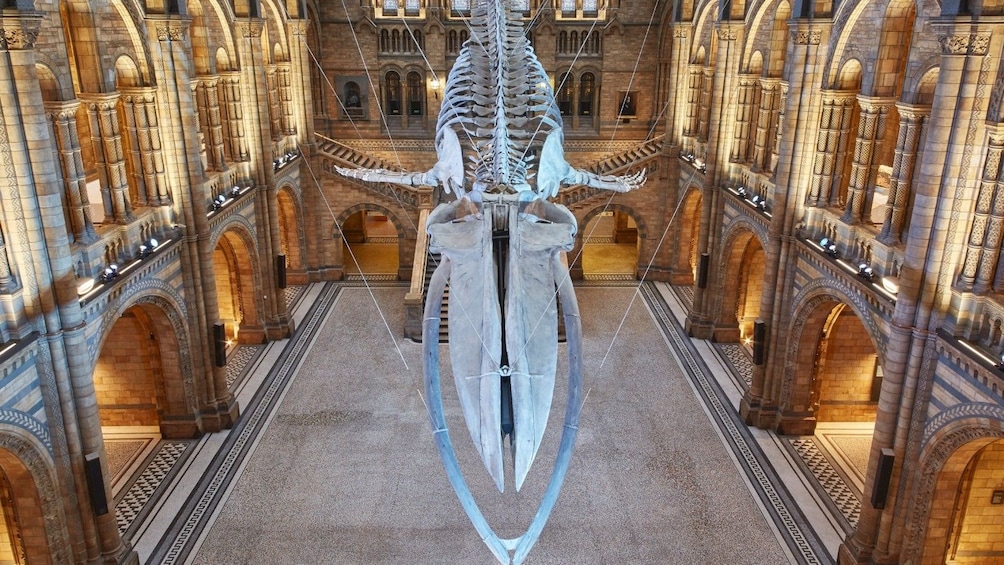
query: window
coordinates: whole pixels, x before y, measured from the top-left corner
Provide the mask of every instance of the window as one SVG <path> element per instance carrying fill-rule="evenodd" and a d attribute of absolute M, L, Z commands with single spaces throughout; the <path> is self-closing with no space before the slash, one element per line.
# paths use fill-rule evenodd
<path fill-rule="evenodd" d="M 561 115 L 566 116 L 571 115 L 572 111 L 574 89 L 572 76 L 567 73 L 562 74 L 558 85 L 558 89 L 556 95 L 556 101 Z"/>
<path fill-rule="evenodd" d="M 400 76 L 396 71 L 391 71 L 385 74 L 385 96 L 386 94 L 385 110 L 388 115 L 401 115 L 401 85 Z"/>
<path fill-rule="evenodd" d="M 385 29 L 380 30 L 379 49 L 380 53 L 385 54 L 419 54 L 424 48 L 424 37 L 422 31 L 417 29 L 412 29 L 409 33 L 408 29 Z"/>
<path fill-rule="evenodd" d="M 560 31 L 557 36 L 556 53 L 559 56 L 577 56 L 589 57 L 602 55 L 601 48 L 601 33 L 598 31 L 585 29 L 580 31 L 576 30 L 569 31 L 565 30 Z"/>
<path fill-rule="evenodd" d="M 555 6 L 555 15 L 556 19 L 562 20 L 579 19 L 577 20 L 590 19 L 601 19 L 605 18 L 605 12 L 606 2 L 599 0 L 559 0 Z"/>
<path fill-rule="evenodd" d="M 420 0 L 381 0 L 380 9 L 376 11 L 377 17 L 384 18 L 407 17 L 424 17 L 424 6 Z"/>
<path fill-rule="evenodd" d="M 423 115 L 424 111 L 424 82 L 418 72 L 410 72 L 407 76 L 408 102 L 408 112 L 410 116 Z"/>
<path fill-rule="evenodd" d="M 457 55 L 469 37 L 469 34 L 467 30 L 462 30 L 458 32 L 457 30 L 450 30 L 447 35 L 447 54 L 452 55 Z"/>
<path fill-rule="evenodd" d="M 594 112 L 595 80 L 595 75 L 587 72 L 582 74 L 580 78 L 579 93 L 579 115 L 584 116 L 592 116 Z"/>
<path fill-rule="evenodd" d="M 470 7 L 470 0 L 451 0 L 450 6 L 451 6 L 450 16 L 457 18 L 466 18 L 471 16 Z"/>

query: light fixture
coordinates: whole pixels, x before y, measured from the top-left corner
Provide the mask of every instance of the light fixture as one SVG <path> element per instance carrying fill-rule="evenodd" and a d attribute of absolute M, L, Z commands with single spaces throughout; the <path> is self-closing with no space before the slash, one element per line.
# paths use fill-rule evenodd
<path fill-rule="evenodd" d="M 866 263 L 863 262 L 858 265 L 858 274 L 863 278 L 870 281 L 874 279 L 874 273 L 873 268 Z"/>
<path fill-rule="evenodd" d="M 113 263 L 107 267 L 103 270 L 99 277 L 100 282 L 106 283 L 112 280 L 118 276 L 119 272 L 119 268 L 117 264 Z"/>
<path fill-rule="evenodd" d="M 151 250 L 156 249 L 156 248 L 159 244 L 158 240 L 152 237 L 149 241 L 149 245 L 151 249 Z"/>
<path fill-rule="evenodd" d="M 231 190 L 231 195 L 235 197 L 239 195 L 240 191 L 240 187 L 236 185 L 234 185 Z"/>
<path fill-rule="evenodd" d="M 745 196 L 746 194 L 746 188 L 743 186 L 739 186 L 737 190 L 737 193 L 741 196 Z"/>
<path fill-rule="evenodd" d="M 882 278 L 882 285 L 885 290 L 894 295 L 898 294 L 899 288 L 899 281 L 897 277 L 893 276 L 887 276 Z"/>
<path fill-rule="evenodd" d="M 751 203 L 755 205 L 757 205 L 760 199 L 760 196 L 755 194 L 751 199 Z"/>
<path fill-rule="evenodd" d="M 766 211 L 766 199 L 761 199 L 758 205 L 761 211 Z"/>
<path fill-rule="evenodd" d="M 440 82 L 438 78 L 433 78 L 430 82 L 430 87 L 433 89 L 438 90 L 440 86 Z"/>
<path fill-rule="evenodd" d="M 141 244 L 139 247 L 139 256 L 140 258 L 144 258 L 149 255 L 150 249 L 146 244 Z"/>
<path fill-rule="evenodd" d="M 82 296 L 86 294 L 92 290 L 95 284 L 95 280 L 92 278 L 88 278 L 84 279 L 77 279 L 77 288 L 78 296 Z"/>
<path fill-rule="evenodd" d="M 819 242 L 820 247 L 824 249 L 824 250 L 827 249 L 828 245 L 829 245 L 830 241 L 828 238 L 824 237 Z"/>

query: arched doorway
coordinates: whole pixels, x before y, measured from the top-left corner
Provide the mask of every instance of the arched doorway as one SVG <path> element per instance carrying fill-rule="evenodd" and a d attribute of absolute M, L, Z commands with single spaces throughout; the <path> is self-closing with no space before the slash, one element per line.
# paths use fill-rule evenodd
<path fill-rule="evenodd" d="M 999 542 L 1004 538 L 1004 440 L 998 440 L 978 450 L 966 463 L 958 482 L 958 487 L 949 492 L 957 493 L 951 514 L 950 526 L 943 554 L 926 555 L 922 563 L 953 563 L 958 565 L 971 564 L 1004 564 L 1004 551 Z"/>
<path fill-rule="evenodd" d="M 260 284 L 256 285 L 257 271 L 250 251 L 252 247 L 245 239 L 244 234 L 233 228 L 225 231 L 218 241 L 213 254 L 213 261 L 220 321 L 224 324 L 228 346 L 234 343 L 255 344 L 265 343 L 266 338 L 260 315 L 259 293 L 255 293 L 255 288 L 260 288 Z"/>
<path fill-rule="evenodd" d="M 590 217 L 580 231 L 582 246 L 581 262 L 584 280 L 635 280 L 637 276 L 640 238 L 638 226 L 634 218 L 626 210 L 612 209 L 598 212 Z"/>
<path fill-rule="evenodd" d="M 298 220 L 299 216 L 295 198 L 292 188 L 287 186 L 277 191 L 277 204 L 279 219 L 280 242 L 282 253 L 285 257 L 287 272 L 287 285 L 303 285 L 307 283 L 307 278 L 304 258 L 305 252 L 301 235 L 301 227 Z"/>
<path fill-rule="evenodd" d="M 751 348 L 754 323 L 759 316 L 765 266 L 765 253 L 759 239 L 750 230 L 742 229 L 729 238 L 726 248 L 726 257 L 721 267 L 722 299 L 715 331 L 715 340 L 721 342 L 739 342 Z"/>
<path fill-rule="evenodd" d="M 834 508 L 853 526 L 864 501 L 864 491 L 883 376 L 883 371 L 874 336 L 855 309 L 835 296 L 821 294 L 800 307 L 792 333 L 795 349 L 784 354 L 792 361 L 786 372 L 787 393 L 782 392 L 782 415 L 778 430 L 784 434 L 801 436 L 788 439 L 820 486 L 829 495 Z"/>
<path fill-rule="evenodd" d="M 342 253 L 345 276 L 350 279 L 365 277 L 370 280 L 397 280 L 400 266 L 400 236 L 398 227 L 385 211 L 377 209 L 362 209 L 350 214 L 341 224 L 342 238 Z"/>
<path fill-rule="evenodd" d="M 188 397 L 184 381 L 182 348 L 176 329 L 162 308 L 150 303 L 139 303 L 128 308 L 116 319 L 105 335 L 92 373 L 108 468 L 108 481 L 114 492 L 126 484 L 132 463 L 147 455 L 161 438 L 191 438 L 198 434 L 198 427 Z"/>
<path fill-rule="evenodd" d="M 702 200 L 702 192 L 694 186 L 686 194 L 682 212 L 682 225 L 679 233 L 681 237 L 678 249 L 678 256 L 683 263 L 678 270 L 690 275 L 689 281 L 679 281 L 679 284 L 692 284 L 696 281 L 699 257 L 699 235 Z"/>
<path fill-rule="evenodd" d="M 68 555 L 58 547 L 49 547 L 53 542 L 51 528 L 56 527 L 58 520 L 47 520 L 46 506 L 53 510 L 43 499 L 39 477 L 34 476 L 30 467 L 16 455 L 24 442 L 14 440 L 21 446 L 9 446 L 9 436 L 0 439 L 4 447 L 0 447 L 0 563 L 7 564 L 58 563 L 59 554 L 68 559 Z M 58 496 L 55 491 L 49 496 Z"/>

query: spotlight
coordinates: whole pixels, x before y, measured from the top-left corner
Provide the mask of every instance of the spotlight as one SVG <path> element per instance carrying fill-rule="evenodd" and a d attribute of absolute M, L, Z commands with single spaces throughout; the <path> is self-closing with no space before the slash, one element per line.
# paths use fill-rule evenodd
<path fill-rule="evenodd" d="M 156 238 L 151 238 L 149 241 L 149 245 L 151 249 L 151 250 L 156 249 L 156 248 L 159 244 L 158 240 L 154 239 Z"/>
<path fill-rule="evenodd" d="M 739 186 L 737 190 L 737 193 L 741 196 L 745 196 L 746 194 L 746 188 L 743 186 Z"/>
<path fill-rule="evenodd" d="M 819 242 L 820 247 L 824 249 L 824 250 L 828 248 L 830 241 L 828 238 L 824 237 Z"/>
<path fill-rule="evenodd" d="M 766 211 L 766 201 L 767 200 L 764 199 L 760 200 L 759 205 L 758 205 L 761 211 Z"/>
<path fill-rule="evenodd" d="M 140 258 L 144 258 L 149 255 L 150 249 L 146 244 L 141 244 L 139 247 L 139 256 Z"/>
<path fill-rule="evenodd" d="M 78 296 L 82 296 L 86 294 L 92 290 L 96 281 L 90 277 L 85 279 L 78 279 L 78 284 L 77 288 Z"/>
<path fill-rule="evenodd" d="M 832 256 L 830 257 L 836 258 L 838 254 L 837 248 L 836 244 L 831 242 L 827 248 L 826 247 L 826 251 L 827 255 Z"/>
<path fill-rule="evenodd" d="M 99 277 L 101 283 L 105 283 L 110 281 L 117 277 L 119 268 L 117 264 L 112 263 L 107 267 L 103 270 Z"/>
<path fill-rule="evenodd" d="M 753 195 L 753 197 L 751 199 L 751 203 L 755 205 L 757 205 L 760 199 L 760 196 L 758 195 Z"/>
<path fill-rule="evenodd" d="M 863 278 L 870 281 L 874 279 L 874 273 L 873 268 L 866 263 L 860 263 L 858 266 L 858 274 Z"/>
<path fill-rule="evenodd" d="M 231 195 L 234 197 L 238 196 L 240 192 L 240 187 L 236 185 L 234 185 L 231 190 Z"/>

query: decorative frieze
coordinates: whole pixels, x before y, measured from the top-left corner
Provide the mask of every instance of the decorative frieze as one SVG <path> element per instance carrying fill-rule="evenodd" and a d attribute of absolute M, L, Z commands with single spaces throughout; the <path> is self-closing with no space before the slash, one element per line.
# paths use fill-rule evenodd
<path fill-rule="evenodd" d="M 22 16 L 0 17 L 0 50 L 18 50 L 33 49 L 40 31 L 42 21 L 41 17 Z"/>
<path fill-rule="evenodd" d="M 974 33 L 972 34 L 952 34 L 941 36 L 938 39 L 941 49 L 943 55 L 986 55 L 990 45 L 990 33 Z"/>
<path fill-rule="evenodd" d="M 818 45 L 821 41 L 821 31 L 817 30 L 811 30 L 797 29 L 790 31 L 790 38 L 793 43 L 800 45 Z"/>

